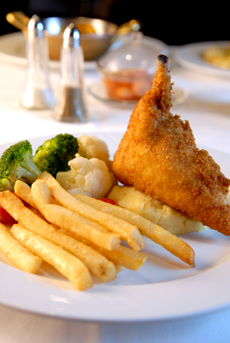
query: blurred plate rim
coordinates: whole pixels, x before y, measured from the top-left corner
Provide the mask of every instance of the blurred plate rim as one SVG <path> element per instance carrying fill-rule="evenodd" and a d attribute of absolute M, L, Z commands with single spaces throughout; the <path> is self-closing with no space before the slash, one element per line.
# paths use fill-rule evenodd
<path fill-rule="evenodd" d="M 0 59 L 13 64 L 20 65 L 26 65 L 25 51 L 25 38 L 22 32 L 16 32 L 10 33 L 0 36 Z M 169 52 L 169 47 L 163 42 L 157 39 L 148 36 L 144 36 L 144 40 L 146 44 L 151 45 L 158 46 L 161 52 L 167 55 Z M 123 36 L 118 38 L 112 45 L 109 49 L 113 49 L 118 48 L 127 41 L 127 37 Z M 96 69 L 96 61 L 84 61 L 84 70 Z M 53 61 L 49 61 L 49 65 L 50 69 L 56 70 L 60 68 L 60 62 L 52 60 Z"/>
<path fill-rule="evenodd" d="M 219 67 L 207 62 L 201 57 L 201 53 L 205 51 L 208 47 L 215 46 L 221 46 L 226 45 L 229 41 L 209 41 L 207 42 L 200 42 L 187 44 L 180 47 L 176 47 L 173 52 L 176 60 L 181 66 L 187 69 L 206 74 L 211 76 L 215 76 L 227 78 L 230 78 L 230 70 Z"/>
<path fill-rule="evenodd" d="M 7 62 L 18 65 L 26 66 L 27 61 L 25 57 L 25 38 L 22 32 L 18 31 L 20 32 L 9 33 L 0 37 L 0 60 L 6 61 Z M 52 70 L 58 70 L 60 67 L 60 63 L 59 61 L 51 60 L 53 61 L 49 61 L 49 68 Z M 89 69 L 94 69 L 96 66 L 95 61 L 88 61 L 84 62 L 84 69 L 88 70 Z"/>

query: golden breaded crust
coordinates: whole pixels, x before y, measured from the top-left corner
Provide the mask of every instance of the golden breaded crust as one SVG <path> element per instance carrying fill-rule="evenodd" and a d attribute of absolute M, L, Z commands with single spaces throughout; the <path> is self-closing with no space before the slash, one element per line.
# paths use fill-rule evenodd
<path fill-rule="evenodd" d="M 158 64 L 159 66 L 154 79 L 152 87 L 144 96 L 135 107 L 129 121 L 128 127 L 115 155 L 113 163 L 113 170 L 116 177 L 123 185 L 133 186 L 138 190 L 147 194 L 180 211 L 192 219 L 199 221 L 213 229 L 217 230 L 226 235 L 230 235 L 230 207 L 227 203 L 226 198 L 230 181 L 222 173 L 220 168 L 207 151 L 198 149 L 190 126 L 188 121 L 182 121 L 178 115 L 174 115 L 170 112 L 172 87 L 170 74 L 168 70 L 167 59 L 159 58 Z"/>

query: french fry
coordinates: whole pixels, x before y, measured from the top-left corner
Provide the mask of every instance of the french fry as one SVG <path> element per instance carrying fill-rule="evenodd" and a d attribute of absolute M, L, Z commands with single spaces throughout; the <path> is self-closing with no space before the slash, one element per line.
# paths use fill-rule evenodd
<path fill-rule="evenodd" d="M 98 200 L 81 194 L 76 194 L 75 197 L 81 201 L 86 203 L 93 207 L 97 210 L 106 212 L 119 218 L 127 221 L 132 224 L 137 226 L 143 235 L 147 237 L 156 243 L 160 245 L 171 253 L 176 256 L 189 265 L 193 267 L 195 263 L 194 261 L 195 255 L 194 250 L 185 242 L 176 236 L 159 226 L 151 222 L 143 217 L 132 212 L 126 209 L 107 203 Z"/>
<path fill-rule="evenodd" d="M 32 207 L 35 208 L 37 208 L 36 204 L 34 201 L 31 191 L 31 186 L 30 186 L 26 183 L 20 180 L 17 180 L 15 183 L 14 189 L 14 193 L 20 198 Z M 51 197 L 50 198 L 50 203 L 52 204 L 56 204 L 55 200 Z"/>
<path fill-rule="evenodd" d="M 137 270 L 143 265 L 147 258 L 147 255 L 143 253 L 134 251 L 134 250 L 127 247 L 121 245 L 117 248 L 111 251 L 109 251 L 98 246 L 80 237 L 72 232 L 68 232 L 70 231 L 64 229 L 60 229 L 60 231 L 77 239 L 92 247 L 94 249 L 98 251 L 108 259 L 117 265 L 120 265 L 128 269 L 136 271 Z"/>
<path fill-rule="evenodd" d="M 30 205 L 35 208 L 37 208 L 32 196 L 31 191 L 31 187 L 27 184 L 24 182 L 20 180 L 17 180 L 15 183 L 14 190 L 15 194 L 24 201 Z"/>
<path fill-rule="evenodd" d="M 9 259 L 16 266 L 20 269 L 26 272 L 31 273 L 37 273 L 41 265 L 42 261 L 41 257 L 36 256 L 30 252 L 30 251 L 17 241 L 9 231 L 4 225 L 0 223 L 0 249 Z"/>
<path fill-rule="evenodd" d="M 24 201 L 31 206 L 31 210 L 32 210 L 39 215 L 43 217 L 42 215 L 37 209 L 36 203 L 35 203 L 32 195 L 31 188 L 29 185 L 24 182 L 20 180 L 17 180 L 15 184 L 15 186 L 14 191 L 16 195 Z M 92 226 L 98 230 L 104 232 L 108 232 L 108 230 L 104 227 L 93 221 L 86 218 L 85 219 L 85 220 L 87 224 Z M 54 199 L 53 201 L 50 201 L 50 203 L 55 203 Z"/>
<path fill-rule="evenodd" d="M 87 218 L 97 222 L 101 224 L 106 227 L 110 231 L 119 234 L 121 238 L 125 241 L 136 251 L 143 249 L 145 245 L 145 242 L 137 227 L 135 225 L 121 219 L 110 214 L 100 211 L 96 210 L 91 206 L 82 202 L 69 193 L 63 188 L 60 185 L 52 175 L 44 171 L 38 178 L 44 180 L 47 184 L 53 197 L 63 206 L 68 209 Z"/>
<path fill-rule="evenodd" d="M 8 194 L 4 203 L 8 203 L 8 209 L 10 206 L 11 213 L 13 212 L 18 221 L 22 226 L 36 234 L 60 246 L 81 260 L 94 275 L 104 282 L 110 281 L 116 277 L 116 270 L 114 264 L 112 263 L 101 254 L 97 251 L 90 247 L 74 239 L 69 236 L 65 235 L 48 223 L 38 215 L 32 211 L 34 209 L 30 209 L 23 205 L 21 201 L 12 193 L 8 193 Z M 38 213 L 38 210 L 34 211 Z"/>
<path fill-rule="evenodd" d="M 85 290 L 92 287 L 93 284 L 92 279 L 88 270 L 82 262 L 71 254 L 64 250 L 60 247 L 36 234 L 33 233 L 18 224 L 14 224 L 11 229 L 13 236 L 22 244 L 27 248 L 37 255 L 43 260 L 52 266 L 68 279 L 78 290 Z"/>
<path fill-rule="evenodd" d="M 121 272 L 123 269 L 124 271 L 124 266 L 117 264 L 115 264 L 117 274 Z"/>
<path fill-rule="evenodd" d="M 79 215 L 74 212 L 63 207 L 59 205 L 51 204 L 49 202 L 50 196 L 50 192 L 48 187 L 44 180 L 36 180 L 32 185 L 32 195 L 37 207 L 46 219 L 49 222 L 58 226 L 74 232 L 83 237 L 108 250 L 112 250 L 120 244 L 120 239 L 118 235 L 113 233 L 105 232 L 100 231 L 89 225 L 85 219 L 85 218 Z"/>
<path fill-rule="evenodd" d="M 99 252 L 101 253 L 107 258 L 115 263 L 122 265 L 126 268 L 132 270 L 136 271 L 143 265 L 147 258 L 147 255 L 143 253 L 135 251 L 127 247 L 120 245 L 120 246 L 112 251 L 109 251 L 104 249 L 100 247 L 98 247 Z"/>
<path fill-rule="evenodd" d="M 89 246 L 57 230 L 50 228 L 49 224 L 45 227 L 41 227 L 30 225 L 29 230 L 54 243 L 58 245 L 81 260 L 86 266 L 90 271 L 93 274 L 98 277 L 101 281 L 106 282 L 110 281 L 116 278 L 116 269 L 114 264 L 96 250 Z"/>

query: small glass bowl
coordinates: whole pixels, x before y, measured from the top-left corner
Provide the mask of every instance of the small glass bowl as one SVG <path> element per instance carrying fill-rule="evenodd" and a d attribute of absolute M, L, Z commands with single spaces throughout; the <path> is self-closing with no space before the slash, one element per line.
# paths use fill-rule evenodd
<path fill-rule="evenodd" d="M 110 99 L 118 101 L 138 101 L 151 87 L 152 83 L 157 67 L 157 55 L 161 52 L 154 46 L 152 46 L 144 41 L 142 32 L 133 32 L 129 34 L 129 41 L 116 50 L 111 50 L 98 60 L 97 67 L 108 96 Z"/>

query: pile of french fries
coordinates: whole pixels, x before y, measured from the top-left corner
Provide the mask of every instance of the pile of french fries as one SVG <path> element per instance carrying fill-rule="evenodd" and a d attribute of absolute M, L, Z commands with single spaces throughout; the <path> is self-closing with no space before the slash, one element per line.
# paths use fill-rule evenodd
<path fill-rule="evenodd" d="M 17 268 L 30 273 L 37 273 L 43 261 L 51 265 L 70 281 L 78 290 L 86 290 L 93 286 L 93 274 L 104 283 L 115 279 L 118 272 L 126 268 L 136 271 L 143 265 L 147 258 L 146 254 L 142 251 L 146 245 L 144 236 L 149 238 L 193 268 L 195 255 L 193 250 L 188 244 L 157 225 L 134 213 L 114 205 L 80 194 L 73 195 L 63 189 L 53 176 L 44 171 L 31 187 L 19 180 L 15 183 L 15 194 L 10 191 L 0 192 L 0 204 L 17 222 L 9 229 L 0 223 L 0 249 Z"/>

